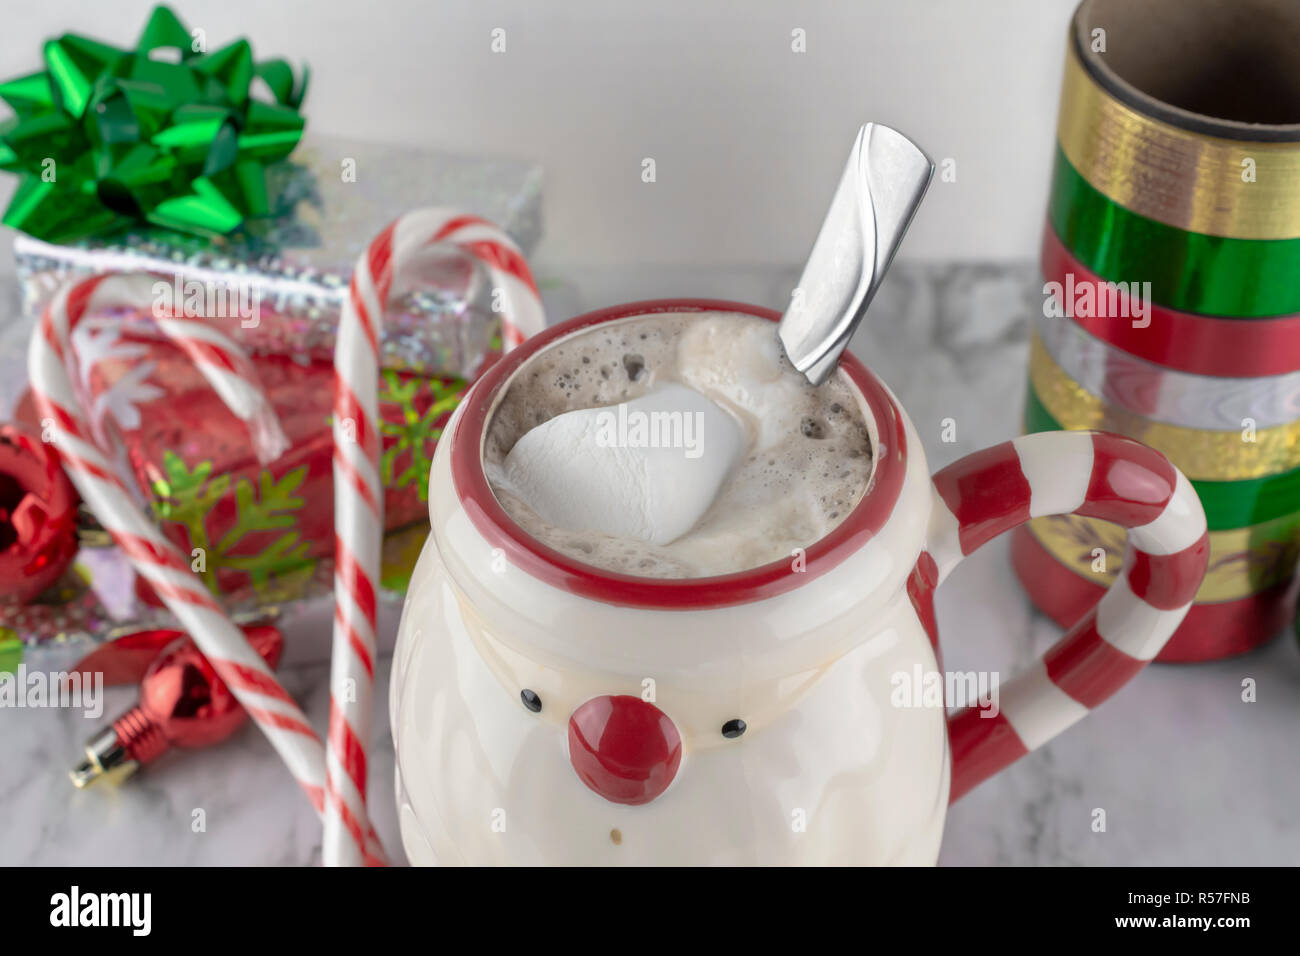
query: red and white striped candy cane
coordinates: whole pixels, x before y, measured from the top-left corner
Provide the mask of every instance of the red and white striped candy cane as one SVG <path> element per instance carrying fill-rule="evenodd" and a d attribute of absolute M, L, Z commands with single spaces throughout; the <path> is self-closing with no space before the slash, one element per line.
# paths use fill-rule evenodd
<path fill-rule="evenodd" d="M 370 736 L 375 646 L 375 608 L 383 517 L 383 488 L 379 479 L 378 382 L 380 325 L 395 276 L 420 251 L 435 242 L 459 246 L 478 260 L 490 276 L 494 309 L 501 313 L 503 346 L 508 350 L 545 325 L 536 285 L 520 250 L 504 232 L 484 220 L 443 209 L 425 209 L 400 217 L 376 238 L 356 266 L 342 316 L 335 349 L 334 464 L 336 545 L 335 584 L 336 608 L 331 669 L 331 711 L 326 776 L 324 860 L 328 866 L 359 863 L 363 847 L 361 823 L 366 815 L 367 744 Z"/>
<path fill-rule="evenodd" d="M 113 285 L 119 277 L 99 276 L 62 289 L 47 306 L 29 345 L 28 367 L 35 403 L 70 479 L 107 531 L 184 627 L 287 764 L 319 814 L 324 812 L 325 752 L 322 743 L 295 702 L 193 572 L 189 560 L 146 515 L 116 473 L 106 451 L 95 444 L 75 391 L 71 331 L 93 306 L 105 305 L 131 290 Z M 213 358 L 215 348 L 228 349 L 230 355 L 238 355 L 238 348 L 200 333 L 194 353 Z M 364 821 L 365 862 L 383 863 L 382 849 L 368 821 Z M 216 370 L 237 377 L 232 369 L 217 361 Z M 236 387 L 230 381 L 234 394 L 252 383 Z"/>
<path fill-rule="evenodd" d="M 101 314 L 109 310 L 125 307 L 150 312 L 161 333 L 183 351 L 236 417 L 248 424 L 255 454 L 264 463 L 276 459 L 287 450 L 289 444 L 263 391 L 252 363 L 235 343 L 201 316 L 189 317 L 176 313 L 183 303 L 160 301 L 159 284 L 169 292 L 165 299 L 171 299 L 172 284 L 164 279 L 145 273 L 101 275 L 78 284 L 69 292 L 68 305 L 79 316 Z"/>
<path fill-rule="evenodd" d="M 1101 600 L 1031 667 L 1000 688 L 998 714 L 991 718 L 979 709 L 965 708 L 948 718 L 953 764 L 951 799 L 955 800 L 985 779 L 1062 732 L 1119 689 L 1154 658 L 1184 618 L 1206 571 L 1209 550 L 1206 521 L 1200 500 L 1187 478 L 1159 453 L 1131 439 L 1100 432 L 1053 432 L 1028 435 L 970 455 L 937 472 L 927 553 L 935 564 L 930 569 L 940 582 L 963 557 L 998 535 L 1039 516 L 1079 514 L 1115 523 L 1128 529 L 1122 571 Z"/>

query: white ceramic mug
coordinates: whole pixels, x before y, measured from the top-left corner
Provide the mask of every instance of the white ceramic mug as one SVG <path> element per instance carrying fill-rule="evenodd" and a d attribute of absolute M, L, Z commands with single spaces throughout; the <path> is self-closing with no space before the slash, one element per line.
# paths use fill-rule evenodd
<path fill-rule="evenodd" d="M 776 320 L 771 311 L 730 302 L 685 300 L 636 303 L 578 317 L 530 339 L 491 368 L 468 393 L 436 448 L 430 481 L 431 532 L 411 580 L 395 654 L 390 710 L 396 748 L 400 823 L 406 853 L 417 864 L 930 864 L 936 860 L 948 802 L 1064 729 L 1125 683 L 1154 656 L 1181 621 L 1205 572 L 1208 551 L 1204 513 L 1188 481 L 1159 454 L 1134 441 L 1103 433 L 1063 432 L 1027 436 L 971 455 L 931 477 L 917 433 L 887 387 L 847 353 L 838 371 L 856 390 L 876 451 L 871 484 L 855 510 L 828 536 L 787 560 L 720 577 L 669 580 L 629 577 L 581 564 L 528 537 L 504 512 L 490 490 L 481 461 L 485 426 L 514 374 L 542 349 L 594 325 L 661 312 L 742 312 Z M 943 706 L 901 705 L 897 691 L 911 676 L 934 673 L 940 666 L 932 592 L 965 553 L 1034 516 L 1080 512 L 1129 528 L 1123 572 L 1100 603 L 1027 671 L 1001 684 L 997 711 L 970 707 L 948 716 Z"/>

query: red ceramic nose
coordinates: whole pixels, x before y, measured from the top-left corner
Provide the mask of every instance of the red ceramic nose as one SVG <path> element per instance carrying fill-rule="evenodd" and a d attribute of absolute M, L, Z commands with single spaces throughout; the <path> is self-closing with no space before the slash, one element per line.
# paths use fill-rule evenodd
<path fill-rule="evenodd" d="M 568 734 L 570 759 L 580 779 L 595 792 L 611 802 L 629 805 L 645 804 L 665 791 L 676 774 L 681 759 L 681 739 L 675 725 L 661 710 L 636 696 L 599 696 L 582 704 L 570 717 Z"/>

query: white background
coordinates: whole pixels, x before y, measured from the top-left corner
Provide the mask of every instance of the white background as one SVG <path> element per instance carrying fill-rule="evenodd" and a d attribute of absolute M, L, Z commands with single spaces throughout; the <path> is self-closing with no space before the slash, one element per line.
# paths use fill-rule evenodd
<path fill-rule="evenodd" d="M 259 57 L 283 56 L 314 70 L 306 110 L 313 129 L 377 140 L 534 158 L 546 169 L 546 262 L 557 267 L 801 263 L 811 243 L 858 125 L 872 119 L 901 128 L 935 158 L 956 160 L 956 183 L 935 182 L 902 253 L 912 259 L 1031 259 L 1044 213 L 1066 30 L 1074 0 L 752 0 L 748 2 L 564 0 L 178 0 L 173 6 L 189 26 L 206 29 L 209 50 L 245 34 Z M 132 45 L 153 4 L 147 0 L 1 1 L 0 74 L 6 77 L 38 68 L 41 41 L 70 29 L 123 45 Z M 656 159 L 657 183 L 641 183 L 641 161 Z M 490 52 L 491 30 L 506 30 L 506 53 Z M 807 53 L 791 52 L 791 30 L 806 30 Z"/>

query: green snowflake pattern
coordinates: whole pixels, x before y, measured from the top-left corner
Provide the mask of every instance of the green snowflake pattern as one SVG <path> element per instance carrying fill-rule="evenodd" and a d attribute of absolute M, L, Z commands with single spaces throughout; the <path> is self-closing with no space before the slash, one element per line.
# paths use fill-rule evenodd
<path fill-rule="evenodd" d="M 381 434 L 397 439 L 391 446 L 382 452 L 380 460 L 380 478 L 385 487 L 401 488 L 415 482 L 420 501 L 427 500 L 429 474 L 432 460 L 428 448 L 441 437 L 443 429 L 434 424 L 458 405 L 466 387 L 466 381 L 458 379 L 447 380 L 411 378 L 405 382 L 393 370 L 383 370 L 379 400 L 398 406 L 401 412 L 402 422 L 391 422 L 380 418 L 379 427 Z M 416 400 L 422 387 L 427 387 L 434 402 L 421 414 L 417 411 Z M 411 462 L 399 474 L 394 475 L 397 458 L 409 449 Z"/>
<path fill-rule="evenodd" d="M 305 500 L 293 494 L 308 473 L 305 465 L 291 470 L 277 481 L 267 469 L 260 472 L 256 489 L 248 479 L 241 477 L 235 485 L 236 523 L 214 544 L 209 540 L 207 517 L 230 489 L 232 477 L 229 473 L 212 477 L 213 462 L 201 461 L 190 471 L 180 456 L 168 450 L 162 459 L 165 476 L 152 482 L 156 497 L 151 506 L 158 520 L 180 523 L 188 533 L 191 548 L 202 548 L 207 558 L 201 576 L 210 590 L 218 595 L 217 571 L 223 568 L 246 572 L 256 593 L 264 599 L 293 594 L 313 575 L 316 561 L 306 557 L 312 545 L 295 530 L 288 530 L 254 556 L 231 554 L 250 533 L 294 528 Z"/>

